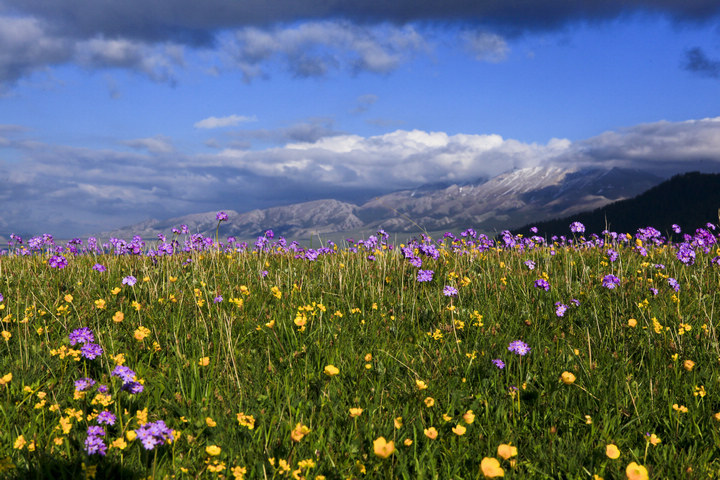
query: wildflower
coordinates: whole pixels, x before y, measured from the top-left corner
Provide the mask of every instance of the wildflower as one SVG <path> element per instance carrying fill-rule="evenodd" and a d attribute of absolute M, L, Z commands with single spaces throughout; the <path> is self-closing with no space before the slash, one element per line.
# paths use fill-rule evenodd
<path fill-rule="evenodd" d="M 418 389 L 420 390 L 424 390 L 428 388 L 427 383 L 422 380 L 416 380 L 415 382 Z"/>
<path fill-rule="evenodd" d="M 464 414 L 463 415 L 463 419 L 467 424 L 471 424 L 473 423 L 475 419 L 475 414 L 474 416 L 473 410 L 469 410 Z"/>
<path fill-rule="evenodd" d="M 570 228 L 571 232 L 576 233 L 584 233 L 585 231 L 585 226 L 580 222 L 577 221 L 570 224 Z"/>
<path fill-rule="evenodd" d="M 637 320 L 633 318 L 630 318 L 628 321 L 628 326 L 635 328 L 637 325 Z"/>
<path fill-rule="evenodd" d="M 210 417 L 206 417 L 205 421 L 208 427 L 214 427 L 218 424 Z"/>
<path fill-rule="evenodd" d="M 654 446 L 659 445 L 657 444 L 661 443 L 661 439 L 655 434 L 646 433 L 647 441 Z"/>
<path fill-rule="evenodd" d="M 424 400 L 425 405 L 428 407 L 433 407 L 435 403 L 435 402 L 434 398 L 430 397 L 426 397 Z"/>
<path fill-rule="evenodd" d="M 1 334 L 3 338 L 6 342 L 9 341 L 12 336 L 11 332 L 3 330 L 0 334 Z"/>
<path fill-rule="evenodd" d="M 563 317 L 568 308 L 568 306 L 560 302 L 556 302 L 555 305 L 556 309 L 555 314 L 559 317 Z"/>
<path fill-rule="evenodd" d="M 121 323 L 124 319 L 124 313 L 120 311 L 116 311 L 112 318 L 115 323 Z"/>
<path fill-rule="evenodd" d="M 631 462 L 626 468 L 626 474 L 628 480 L 648 480 L 649 477 L 647 469 L 643 466 L 638 464 L 635 462 Z"/>
<path fill-rule="evenodd" d="M 419 270 L 417 276 L 417 281 L 420 282 L 427 282 L 432 281 L 433 277 L 434 271 L 430 270 Z"/>
<path fill-rule="evenodd" d="M 357 417 L 361 415 L 364 409 L 357 407 L 354 408 L 350 408 L 349 411 L 350 417 L 354 417 L 353 418 Z"/>
<path fill-rule="evenodd" d="M 105 410 L 98 414 L 97 421 L 101 424 L 114 425 L 116 420 L 116 416 L 109 411 Z"/>
<path fill-rule="evenodd" d="M 116 365 L 112 372 L 111 371 L 111 376 L 116 376 L 120 378 L 124 383 L 129 383 L 135 380 L 136 373 L 128 367 L 123 365 Z"/>
<path fill-rule="evenodd" d="M 244 412 L 239 412 L 236 417 L 239 424 L 246 427 L 250 430 L 253 430 L 255 425 L 255 420 L 254 416 L 244 414 Z"/>
<path fill-rule="evenodd" d="M 103 299 L 98 299 L 94 301 L 94 304 L 97 309 L 101 309 L 101 310 L 106 308 L 106 301 Z"/>
<path fill-rule="evenodd" d="M 679 292 L 680 290 L 680 285 L 678 281 L 674 278 L 671 277 L 667 279 L 669 286 L 675 290 L 675 292 Z"/>
<path fill-rule="evenodd" d="M 157 421 L 145 424 L 139 427 L 135 432 L 136 437 L 139 438 L 143 446 L 147 450 L 151 450 L 163 444 L 167 441 L 174 441 L 174 436 L 172 430 L 168 428 L 162 420 L 157 420 Z"/>
<path fill-rule="evenodd" d="M 574 383 L 576 379 L 575 375 L 570 372 L 564 371 L 561 375 L 561 381 L 567 385 Z"/>
<path fill-rule="evenodd" d="M 492 362 L 498 369 L 502 369 L 505 367 L 505 363 L 500 359 L 496 359 L 492 360 Z"/>
<path fill-rule="evenodd" d="M 509 351 L 518 354 L 516 355 L 524 356 L 529 353 L 531 349 L 527 344 L 520 340 L 517 340 L 510 343 L 508 347 Z"/>
<path fill-rule="evenodd" d="M 434 439 L 433 440 L 437 437 L 438 433 L 436 429 L 433 427 L 429 427 L 431 428 L 424 429 L 424 435 L 430 439 Z"/>
<path fill-rule="evenodd" d="M 50 257 L 48 261 L 48 265 L 52 268 L 62 269 L 66 267 L 68 263 L 67 259 L 61 255 L 54 255 Z"/>
<path fill-rule="evenodd" d="M 458 295 L 458 289 L 454 287 L 448 285 L 444 287 L 443 291 L 443 295 L 446 296 L 453 297 Z"/>
<path fill-rule="evenodd" d="M 394 418 L 393 423 L 394 421 L 394 426 L 397 430 L 398 429 L 402 428 L 403 424 L 403 419 L 400 415 L 399 417 Z"/>
<path fill-rule="evenodd" d="M 510 444 L 500 444 L 497 449 L 497 455 L 505 460 L 507 460 L 517 455 L 517 447 L 513 446 Z"/>
<path fill-rule="evenodd" d="M 703 385 L 699 386 L 695 386 L 693 395 L 696 396 L 698 396 L 702 398 L 706 395 L 706 391 Z"/>
<path fill-rule="evenodd" d="M 227 221 L 229 217 L 228 216 L 224 211 L 221 211 L 216 214 L 216 219 L 218 222 Z"/>
<path fill-rule="evenodd" d="M 684 369 L 688 371 L 692 371 L 695 365 L 695 362 L 689 359 L 686 359 L 683 364 Z"/>
<path fill-rule="evenodd" d="M 231 469 L 232 474 L 235 479 L 236 480 L 244 480 L 244 477 L 248 470 L 244 467 L 236 466 Z"/>
<path fill-rule="evenodd" d="M 198 364 L 200 366 L 208 366 L 210 361 L 209 357 L 206 356 L 199 359 Z"/>
<path fill-rule="evenodd" d="M 81 348 L 81 352 L 83 357 L 87 359 L 92 360 L 96 358 L 101 355 L 102 355 L 103 351 L 102 347 L 100 345 L 93 343 L 85 343 Z"/>
<path fill-rule="evenodd" d="M 673 404 L 672 408 L 680 413 L 686 413 L 688 412 L 688 408 L 683 405 Z"/>
<path fill-rule="evenodd" d="M 330 363 L 329 365 L 325 366 L 324 371 L 325 374 L 329 376 L 334 376 L 338 374 L 339 374 L 339 369 Z"/>
<path fill-rule="evenodd" d="M 389 457 L 395 450 L 395 446 L 393 441 L 386 441 L 385 437 L 380 437 L 373 441 L 373 449 L 375 454 L 379 457 L 384 459 Z"/>
<path fill-rule="evenodd" d="M 133 286 L 135 285 L 137 281 L 136 277 L 135 277 L 131 275 L 124 277 L 121 283 L 124 285 Z"/>
<path fill-rule="evenodd" d="M 608 289 L 613 289 L 617 287 L 620 283 L 620 279 L 614 275 L 610 274 L 608 274 L 603 278 L 602 282 L 602 286 Z"/>
<path fill-rule="evenodd" d="M 606 444 L 606 456 L 611 459 L 615 459 L 619 458 L 620 454 L 620 451 L 616 445 L 612 444 L 608 444 L 607 446 Z"/>
<path fill-rule="evenodd" d="M 208 455 L 211 456 L 216 456 L 220 454 L 221 452 L 221 448 L 215 445 L 209 445 L 211 446 L 207 446 L 205 450 Z"/>
<path fill-rule="evenodd" d="M 92 435 L 88 435 L 85 441 L 85 450 L 88 455 L 98 454 L 102 456 L 106 455 L 107 446 L 104 441 L 100 436 Z"/>
<path fill-rule="evenodd" d="M 679 225 L 675 224 L 673 224 L 671 228 L 677 234 L 681 233 L 681 227 Z"/>
<path fill-rule="evenodd" d="M 135 331 L 134 334 L 134 338 L 138 341 L 142 341 L 151 333 L 149 329 L 143 326 L 139 326 Z"/>
<path fill-rule="evenodd" d="M 452 428 L 452 432 L 459 436 L 461 436 L 465 434 L 467 429 L 462 425 L 459 424 Z"/>
<path fill-rule="evenodd" d="M 75 391 L 84 391 L 88 389 L 93 386 L 96 382 L 93 379 L 89 378 L 82 378 L 80 379 L 75 381 L 74 383 L 75 387 Z"/>
<path fill-rule="evenodd" d="M 550 289 L 550 285 L 548 281 L 544 279 L 539 279 L 534 282 L 534 287 L 544 289 L 545 291 L 549 291 Z"/>
<path fill-rule="evenodd" d="M 481 470 L 485 478 L 489 478 L 504 477 L 504 470 L 500 466 L 499 462 L 496 458 L 484 457 L 481 462 Z"/>
<path fill-rule="evenodd" d="M 84 327 L 75 330 L 69 334 L 70 345 L 75 345 L 79 343 L 85 344 L 86 343 L 94 342 L 94 335 L 90 329 L 86 327 Z"/>
<path fill-rule="evenodd" d="M 304 436 L 308 434 L 311 430 L 306 426 L 301 423 L 297 423 L 295 427 L 291 432 L 291 437 L 293 441 L 297 442 L 301 441 Z"/>
<path fill-rule="evenodd" d="M 13 445 L 13 449 L 21 450 L 26 446 L 27 442 L 24 437 L 24 435 L 19 435 L 21 436 L 18 436 Z"/>
<path fill-rule="evenodd" d="M 93 265 L 92 269 L 99 272 L 104 272 L 106 271 L 106 267 L 104 265 L 97 263 Z"/>
<path fill-rule="evenodd" d="M 534 270 L 536 265 L 534 261 L 530 260 L 528 260 L 524 262 L 524 266 L 525 264 L 529 270 Z"/>

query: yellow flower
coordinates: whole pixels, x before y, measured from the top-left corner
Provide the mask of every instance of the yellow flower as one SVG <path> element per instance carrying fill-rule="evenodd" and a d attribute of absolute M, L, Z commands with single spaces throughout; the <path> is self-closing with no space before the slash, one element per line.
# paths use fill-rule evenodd
<path fill-rule="evenodd" d="M 415 382 L 418 389 L 420 390 L 424 390 L 428 388 L 427 384 L 422 380 L 416 380 Z"/>
<path fill-rule="evenodd" d="M 635 462 L 631 462 L 626 469 L 626 473 L 628 480 L 648 480 L 649 477 L 647 469 L 643 466 L 639 465 Z"/>
<path fill-rule="evenodd" d="M 611 459 L 616 459 L 620 457 L 620 451 L 616 445 L 614 444 L 609 444 L 607 445 L 606 446 L 606 456 Z"/>
<path fill-rule="evenodd" d="M 208 366 L 210 361 L 209 357 L 203 357 L 199 359 L 198 364 L 200 366 Z"/>
<path fill-rule="evenodd" d="M 119 323 L 123 321 L 124 319 L 124 313 L 120 311 L 116 311 L 112 318 L 115 323 Z"/>
<path fill-rule="evenodd" d="M 147 406 L 145 409 L 139 410 L 136 411 L 136 415 L 137 421 L 140 426 L 144 425 L 149 422 L 148 421 L 148 413 Z"/>
<path fill-rule="evenodd" d="M 136 432 L 133 430 L 128 430 L 126 433 L 126 437 L 128 441 L 134 441 L 137 436 Z"/>
<path fill-rule="evenodd" d="M 214 427 L 217 425 L 215 421 L 210 417 L 206 417 L 205 421 L 208 427 Z"/>
<path fill-rule="evenodd" d="M 459 424 L 452 428 L 453 433 L 454 433 L 459 436 L 461 436 L 465 434 L 466 432 L 466 427 L 463 426 Z"/>
<path fill-rule="evenodd" d="M 466 424 L 471 424 L 475 421 L 475 416 L 472 410 L 468 410 L 462 417 Z"/>
<path fill-rule="evenodd" d="M 633 318 L 630 318 L 628 321 L 628 326 L 632 327 L 633 328 L 637 326 L 637 320 Z"/>
<path fill-rule="evenodd" d="M 233 476 L 235 480 L 244 480 L 244 477 L 248 470 L 244 467 L 237 466 L 231 469 L 231 471 Z"/>
<path fill-rule="evenodd" d="M 405 446 L 410 446 L 414 443 L 413 442 L 411 439 L 407 438 L 408 439 L 405 439 L 403 443 L 404 443 Z"/>
<path fill-rule="evenodd" d="M 250 415 L 245 415 L 244 412 L 241 412 L 237 414 L 237 420 L 240 425 L 246 427 L 250 430 L 254 430 L 255 420 L 254 416 Z"/>
<path fill-rule="evenodd" d="M 339 369 L 330 363 L 329 365 L 325 366 L 324 371 L 325 374 L 329 376 L 334 376 L 338 374 L 339 374 Z"/>
<path fill-rule="evenodd" d="M 12 373 L 8 373 L 1 377 L 0 380 L 0 386 L 5 385 L 11 381 L 13 377 Z"/>
<path fill-rule="evenodd" d="M 695 365 L 695 362 L 691 360 L 688 359 L 684 361 L 683 365 L 684 369 L 688 371 L 692 371 Z"/>
<path fill-rule="evenodd" d="M 115 287 L 111 292 L 113 295 L 117 295 L 121 290 L 119 287 Z"/>
<path fill-rule="evenodd" d="M 127 447 L 127 443 L 125 441 L 122 437 L 119 437 L 111 443 L 111 446 L 118 449 L 123 450 Z"/>
<path fill-rule="evenodd" d="M 435 403 L 435 402 L 434 398 L 430 397 L 426 397 L 424 400 L 425 405 L 428 407 L 433 407 Z"/>
<path fill-rule="evenodd" d="M 73 300 L 73 296 L 70 294 L 66 294 L 64 297 L 64 301 L 68 303 L 71 303 Z"/>
<path fill-rule="evenodd" d="M 27 443 L 23 435 L 20 435 L 16 440 L 14 443 L 13 447 L 18 450 L 22 450 L 24 448 Z"/>
<path fill-rule="evenodd" d="M 400 415 L 399 417 L 394 418 L 394 426 L 396 429 L 400 429 L 403 425 L 403 419 Z M 720 413 L 718 413 L 718 420 L 720 420 Z"/>
<path fill-rule="evenodd" d="M 650 435 L 649 435 L 647 440 L 650 443 L 654 446 L 659 445 L 657 444 L 661 443 L 661 439 L 655 434 L 654 433 Z"/>
<path fill-rule="evenodd" d="M 135 330 L 134 334 L 134 338 L 138 341 L 143 341 L 151 333 L 149 329 L 143 326 L 140 326 Z"/>
<path fill-rule="evenodd" d="M 372 361 L 372 355 L 373 354 L 369 353 L 365 355 L 364 359 L 367 363 L 368 362 Z"/>
<path fill-rule="evenodd" d="M 424 435 L 429 438 L 431 439 L 435 439 L 436 438 L 438 434 L 437 430 L 433 427 L 431 427 L 427 429 L 424 429 Z"/>
<path fill-rule="evenodd" d="M 504 477 L 504 470 L 500 466 L 499 461 L 495 458 L 484 457 L 481 462 L 481 470 L 483 474 L 486 478 Z"/>
<path fill-rule="evenodd" d="M 207 446 L 205 450 L 208 455 L 211 456 L 216 456 L 220 454 L 221 452 L 221 448 L 215 445 L 209 445 L 211 446 Z"/>
<path fill-rule="evenodd" d="M 3 330 L 0 334 L 1 334 L 3 338 L 6 342 L 9 341 L 12 336 L 12 333 L 8 331 Z"/>
<path fill-rule="evenodd" d="M 94 301 L 95 307 L 98 309 L 105 309 L 106 307 L 106 303 L 104 299 L 99 299 Z"/>
<path fill-rule="evenodd" d="M 686 413 L 688 412 L 688 408 L 682 405 L 674 404 L 673 405 L 673 409 L 681 413 Z"/>
<path fill-rule="evenodd" d="M 291 437 L 293 441 L 298 442 L 302 440 L 302 438 L 310 432 L 309 428 L 301 423 L 297 423 L 295 427 L 291 432 Z"/>
<path fill-rule="evenodd" d="M 564 371 L 561 375 L 561 381 L 566 384 L 569 385 L 575 382 L 576 378 L 574 374 L 570 373 L 571 372 Z"/>
<path fill-rule="evenodd" d="M 349 411 L 351 417 L 357 417 L 361 415 L 364 409 L 357 407 L 354 408 L 350 408 Z"/>
<path fill-rule="evenodd" d="M 497 449 L 497 455 L 505 460 L 507 460 L 517 455 L 517 447 L 513 446 L 510 444 L 500 444 Z"/>
<path fill-rule="evenodd" d="M 388 458 L 395 450 L 395 446 L 393 441 L 387 441 L 384 437 L 380 437 L 373 441 L 373 447 L 375 455 L 382 458 Z"/>

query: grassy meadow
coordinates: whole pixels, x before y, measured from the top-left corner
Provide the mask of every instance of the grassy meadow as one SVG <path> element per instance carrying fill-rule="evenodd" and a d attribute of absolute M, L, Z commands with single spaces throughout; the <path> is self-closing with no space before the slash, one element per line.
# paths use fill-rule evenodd
<path fill-rule="evenodd" d="M 471 231 L 393 245 L 383 231 L 365 240 L 309 249 L 267 233 L 251 245 L 175 231 L 172 237 L 151 240 L 72 241 L 59 246 L 48 236 L 14 240 L 0 260 L 0 477 L 4 478 L 449 479 L 515 478 L 622 479 L 718 478 L 720 470 L 720 346 L 717 335 L 720 285 L 720 238 L 715 226 L 674 234 L 672 243 L 654 229 L 586 236 L 581 225 L 573 224 L 564 238 L 502 236 L 494 240 Z"/>

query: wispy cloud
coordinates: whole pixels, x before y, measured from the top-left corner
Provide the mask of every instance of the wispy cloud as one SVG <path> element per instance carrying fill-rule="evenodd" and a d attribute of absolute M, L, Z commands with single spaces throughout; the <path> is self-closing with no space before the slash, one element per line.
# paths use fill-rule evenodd
<path fill-rule="evenodd" d="M 233 114 L 225 117 L 216 117 L 212 116 L 199 121 L 194 124 L 194 128 L 205 129 L 211 129 L 236 126 L 242 123 L 253 122 L 257 121 L 257 116 L 245 116 Z"/>
<path fill-rule="evenodd" d="M 720 78 L 720 60 L 713 60 L 708 57 L 702 49 L 698 47 L 687 49 L 681 66 L 686 70 L 695 73 L 699 75 L 714 78 Z"/>

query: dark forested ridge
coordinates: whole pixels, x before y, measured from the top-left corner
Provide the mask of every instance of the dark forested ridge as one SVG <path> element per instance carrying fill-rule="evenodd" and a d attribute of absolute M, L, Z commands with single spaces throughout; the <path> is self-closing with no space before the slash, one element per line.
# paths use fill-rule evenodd
<path fill-rule="evenodd" d="M 691 232 L 709 222 L 717 224 L 720 206 L 720 174 L 707 174 L 696 171 L 677 175 L 633 198 L 616 202 L 594 210 L 559 219 L 540 222 L 515 229 L 512 233 L 529 234 L 532 226 L 538 227 L 538 236 L 570 235 L 569 224 L 577 220 L 586 226 L 586 236 L 593 233 L 599 234 L 604 230 L 633 233 L 639 228 L 651 226 L 668 236 L 672 233 L 671 226 L 677 223 L 684 232 Z"/>

